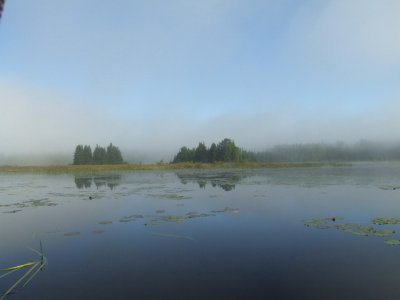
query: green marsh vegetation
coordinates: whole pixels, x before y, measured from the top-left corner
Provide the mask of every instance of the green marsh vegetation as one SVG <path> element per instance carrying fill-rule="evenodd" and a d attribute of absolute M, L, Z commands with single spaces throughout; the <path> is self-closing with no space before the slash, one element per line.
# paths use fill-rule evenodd
<path fill-rule="evenodd" d="M 28 248 L 39 255 L 39 259 L 18 265 L 0 269 L 0 279 L 1 279 L 23 270 L 26 270 L 26 272 L 16 279 L 16 281 L 4 292 L 0 298 L 0 300 L 4 299 L 9 295 L 14 292 L 18 289 L 24 288 L 47 264 L 48 263 L 47 259 L 44 255 L 43 246 L 40 240 L 40 248 L 39 250 Z"/>

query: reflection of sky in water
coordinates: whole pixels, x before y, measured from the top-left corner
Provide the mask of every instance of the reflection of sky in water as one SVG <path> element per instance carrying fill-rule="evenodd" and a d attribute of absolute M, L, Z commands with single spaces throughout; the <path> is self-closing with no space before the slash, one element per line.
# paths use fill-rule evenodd
<path fill-rule="evenodd" d="M 400 191 L 380 188 L 400 185 L 400 167 L 392 164 L 361 164 L 342 168 L 327 167 L 311 169 L 227 170 L 163 172 L 138 172 L 93 176 L 0 174 L 0 199 L 1 267 L 29 261 L 33 255 L 26 247 L 37 247 L 39 239 L 43 241 L 50 266 L 23 290 L 14 295 L 12 299 L 70 299 L 75 296 L 84 299 L 179 299 L 299 299 L 393 299 L 397 294 L 400 249 L 383 244 L 383 238 L 352 236 L 339 231 L 327 231 L 304 227 L 303 219 L 342 216 L 346 222 L 368 224 L 374 216 L 398 216 Z M 234 185 L 232 189 L 223 189 L 224 184 Z"/>

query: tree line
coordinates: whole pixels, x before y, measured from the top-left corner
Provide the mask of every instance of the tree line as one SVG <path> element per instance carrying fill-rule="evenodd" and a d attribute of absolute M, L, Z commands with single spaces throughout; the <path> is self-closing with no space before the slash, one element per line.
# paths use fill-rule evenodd
<path fill-rule="evenodd" d="M 400 160 L 400 143 L 394 144 L 389 144 L 377 143 L 365 140 L 362 140 L 352 145 L 342 143 L 330 144 L 321 143 L 311 144 L 303 144 L 279 145 L 264 151 L 255 153 L 255 156 L 258 161 L 265 162 L 303 162 L 334 161 L 372 161 L 395 160 Z"/>
<path fill-rule="evenodd" d="M 93 152 L 92 151 L 90 145 L 77 145 L 74 153 L 73 160 L 74 165 L 103 164 L 123 164 L 123 158 L 120 149 L 111 143 L 105 148 L 98 145 L 97 144 Z"/>
<path fill-rule="evenodd" d="M 200 142 L 196 148 L 189 148 L 185 146 L 181 147 L 178 153 L 174 156 L 173 163 L 186 162 L 203 162 L 207 163 L 222 162 L 233 162 L 250 161 L 254 161 L 255 159 L 254 153 L 243 150 L 236 146 L 234 140 L 226 138 L 217 144 L 213 143 L 208 149 L 204 142 Z"/>

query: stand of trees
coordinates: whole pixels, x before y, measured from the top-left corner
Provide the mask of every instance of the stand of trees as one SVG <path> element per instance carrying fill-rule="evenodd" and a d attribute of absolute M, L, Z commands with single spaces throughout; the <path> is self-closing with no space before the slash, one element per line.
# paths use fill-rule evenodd
<path fill-rule="evenodd" d="M 97 144 L 92 154 L 91 146 L 87 145 L 77 145 L 74 153 L 73 162 L 74 165 L 103 164 L 122 164 L 123 160 L 121 152 L 119 148 L 110 143 L 107 148 L 101 147 Z"/>
<path fill-rule="evenodd" d="M 176 154 L 173 160 L 173 163 L 186 162 L 207 162 L 211 163 L 218 162 L 230 162 L 251 161 L 255 161 L 255 157 L 253 153 L 246 151 L 241 149 L 236 146 L 233 140 L 226 138 L 217 144 L 213 143 L 208 149 L 205 144 L 206 143 L 200 142 L 197 147 L 191 149 L 185 146 L 181 147 L 180 151 Z"/>
<path fill-rule="evenodd" d="M 330 144 L 318 143 L 320 144 L 304 144 L 282 145 L 276 146 L 272 148 L 255 154 L 258 161 L 267 162 L 295 162 L 342 161 L 372 161 L 395 160 L 400 160 L 400 143 L 390 144 L 377 143 L 364 140 L 362 140 L 357 143 L 350 145 L 342 143 Z"/>

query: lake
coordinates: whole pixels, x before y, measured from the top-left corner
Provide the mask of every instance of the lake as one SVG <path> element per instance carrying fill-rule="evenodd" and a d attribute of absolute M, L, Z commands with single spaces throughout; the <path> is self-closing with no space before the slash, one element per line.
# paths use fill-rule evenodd
<path fill-rule="evenodd" d="M 398 299 L 400 295 L 400 246 L 389 245 L 384 241 L 400 239 L 400 224 L 379 225 L 372 222 L 375 217 L 400 217 L 400 163 L 356 163 L 349 166 L 326 166 L 318 168 L 200 170 L 123 172 L 91 175 L 0 174 L 0 269 L 39 260 L 39 254 L 31 249 L 39 250 L 41 241 L 48 264 L 23 288 L 15 291 L 5 299 L 251 299 Z M 26 272 L 24 268 L 0 279 L 1 295 Z"/>

